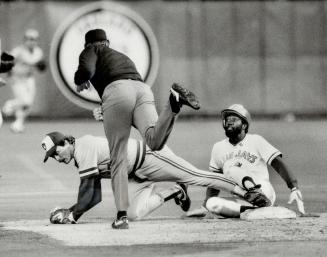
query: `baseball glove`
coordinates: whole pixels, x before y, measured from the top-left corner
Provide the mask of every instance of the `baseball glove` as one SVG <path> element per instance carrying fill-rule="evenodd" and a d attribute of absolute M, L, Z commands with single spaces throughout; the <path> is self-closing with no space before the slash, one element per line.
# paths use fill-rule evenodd
<path fill-rule="evenodd" d="M 41 72 L 45 71 L 47 69 L 47 65 L 45 61 L 43 60 L 40 61 L 36 63 L 36 68 Z"/>
<path fill-rule="evenodd" d="M 244 198 L 247 201 L 255 206 L 262 207 L 267 207 L 271 205 L 271 203 L 269 199 L 265 196 L 260 188 L 260 186 L 257 186 L 250 189 L 245 193 Z"/>
<path fill-rule="evenodd" d="M 50 213 L 50 222 L 53 224 L 75 224 L 76 222 L 73 218 L 69 209 L 62 208 L 60 207 L 55 207 Z"/>
<path fill-rule="evenodd" d="M 1 58 L 0 73 L 2 73 L 7 72 L 11 70 L 15 64 L 14 57 L 11 55 L 5 52 L 4 51 L 1 55 L 0 60 Z"/>

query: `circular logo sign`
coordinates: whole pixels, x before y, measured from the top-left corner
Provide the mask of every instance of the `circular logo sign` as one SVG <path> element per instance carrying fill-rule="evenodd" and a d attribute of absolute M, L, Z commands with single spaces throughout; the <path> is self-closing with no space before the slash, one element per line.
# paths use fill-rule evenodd
<path fill-rule="evenodd" d="M 102 2 L 97 2 L 86 6 L 79 9 L 71 15 L 61 24 L 55 33 L 51 44 L 50 55 L 50 65 L 52 73 L 56 83 L 60 90 L 69 100 L 82 107 L 88 109 L 92 109 L 100 103 L 100 99 L 95 89 L 91 88 L 78 93 L 74 81 L 74 74 L 77 69 L 79 56 L 84 47 L 84 37 L 86 32 L 92 29 L 101 28 L 106 32 L 110 41 L 110 47 L 129 56 L 135 64 L 138 71 L 146 83 L 151 86 L 156 78 L 159 62 L 159 54 L 157 42 L 151 29 L 144 19 L 130 9 L 124 6 L 112 3 Z"/>

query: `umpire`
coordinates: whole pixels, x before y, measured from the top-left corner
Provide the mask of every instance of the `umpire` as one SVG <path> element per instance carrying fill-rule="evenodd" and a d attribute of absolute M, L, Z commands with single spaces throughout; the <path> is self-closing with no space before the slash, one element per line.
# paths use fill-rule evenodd
<path fill-rule="evenodd" d="M 160 150 L 165 143 L 172 129 L 176 116 L 182 105 L 187 105 L 194 109 L 199 109 L 200 105 L 193 93 L 175 83 L 172 86 L 169 102 L 158 118 L 154 102 L 154 97 L 150 87 L 144 83 L 133 62 L 129 57 L 111 48 L 109 41 L 104 30 L 100 29 L 89 30 L 85 35 L 85 47 L 79 57 L 79 65 L 74 77 L 74 81 L 77 86 L 77 91 L 79 92 L 93 85 L 102 101 L 104 125 L 105 134 L 109 144 L 111 162 L 111 169 L 112 187 L 117 209 L 117 217 L 112 224 L 113 229 L 127 229 L 128 225 L 127 210 L 129 206 L 128 191 L 127 150 L 127 144 L 132 126 L 136 127 L 152 150 Z"/>

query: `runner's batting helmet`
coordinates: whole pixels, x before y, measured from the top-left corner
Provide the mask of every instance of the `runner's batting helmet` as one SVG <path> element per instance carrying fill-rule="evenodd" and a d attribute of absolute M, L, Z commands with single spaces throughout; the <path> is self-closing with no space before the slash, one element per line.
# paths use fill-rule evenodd
<path fill-rule="evenodd" d="M 245 109 L 243 105 L 239 104 L 233 104 L 226 109 L 222 110 L 221 114 L 223 122 L 228 115 L 233 114 L 241 118 L 247 125 L 246 131 L 244 132 L 248 132 L 249 125 L 251 120 L 251 116 L 249 112 Z"/>

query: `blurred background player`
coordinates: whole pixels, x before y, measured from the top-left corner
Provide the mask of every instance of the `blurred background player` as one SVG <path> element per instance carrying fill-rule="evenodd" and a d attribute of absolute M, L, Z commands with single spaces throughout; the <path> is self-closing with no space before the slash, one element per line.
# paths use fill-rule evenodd
<path fill-rule="evenodd" d="M 255 134 L 248 134 L 249 125 L 251 120 L 250 114 L 241 104 L 234 104 L 221 112 L 222 122 L 225 132 L 226 138 L 214 144 L 211 154 L 211 158 L 209 166 L 210 170 L 217 173 L 222 173 L 228 178 L 236 182 L 237 184 L 246 189 L 260 186 L 262 191 L 270 201 L 270 206 L 274 205 L 276 198 L 275 191 L 269 180 L 268 165 L 278 172 L 287 185 L 291 192 L 288 204 L 296 201 L 299 212 L 305 214 L 302 195 L 298 187 L 297 180 L 282 159 L 282 153 L 268 142 L 262 136 Z M 249 208 L 249 204 L 240 198 L 235 196 L 233 200 L 227 200 L 218 196 L 219 190 L 208 188 L 204 204 L 205 207 L 188 212 L 187 216 L 200 216 L 201 212 L 204 216 L 207 211 L 226 217 L 240 217 L 240 213 Z"/>
<path fill-rule="evenodd" d="M 10 127 L 13 132 L 20 133 L 24 131 L 24 125 L 26 117 L 29 115 L 31 108 L 33 104 L 36 92 L 35 83 L 35 71 L 44 71 L 46 68 L 42 49 L 38 46 L 39 32 L 34 29 L 27 29 L 24 35 L 23 44 L 20 45 L 14 48 L 11 53 L 15 59 L 15 66 L 8 74 L 8 82 L 11 86 L 14 98 L 6 101 L 2 111 L 7 116 L 14 115 L 15 119 Z"/>

